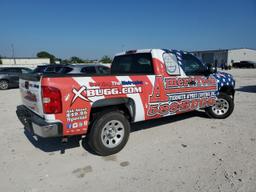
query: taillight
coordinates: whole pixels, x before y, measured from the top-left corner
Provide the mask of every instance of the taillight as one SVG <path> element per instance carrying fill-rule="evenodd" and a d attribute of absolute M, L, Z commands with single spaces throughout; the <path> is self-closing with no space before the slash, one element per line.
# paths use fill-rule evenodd
<path fill-rule="evenodd" d="M 43 109 L 45 114 L 54 114 L 61 113 L 62 111 L 61 93 L 59 89 L 52 87 L 46 86 L 42 86 L 42 97 Z"/>

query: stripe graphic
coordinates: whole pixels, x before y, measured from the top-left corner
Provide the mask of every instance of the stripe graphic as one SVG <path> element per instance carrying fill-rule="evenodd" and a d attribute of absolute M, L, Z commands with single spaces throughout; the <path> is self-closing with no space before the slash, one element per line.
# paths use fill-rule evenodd
<path fill-rule="evenodd" d="M 134 120 L 135 122 L 145 120 L 145 116 L 144 107 L 139 93 L 135 93 L 133 94 L 127 94 L 128 99 L 129 98 L 132 98 L 134 101 L 136 105 L 135 106 L 135 116 Z M 120 76 L 116 77 L 120 82 L 125 81 L 134 81 L 128 76 Z M 123 87 L 137 87 L 134 85 L 123 85 Z"/>
<path fill-rule="evenodd" d="M 146 120 L 150 118 L 147 116 L 147 112 L 149 107 L 149 96 L 151 93 L 153 89 L 153 85 L 148 77 L 149 76 L 142 75 L 144 76 L 130 76 L 130 79 L 133 81 L 142 81 L 143 83 L 142 88 L 143 86 L 143 90 L 142 93 L 139 94 L 141 100 L 143 105 L 144 113 L 144 120 Z"/>

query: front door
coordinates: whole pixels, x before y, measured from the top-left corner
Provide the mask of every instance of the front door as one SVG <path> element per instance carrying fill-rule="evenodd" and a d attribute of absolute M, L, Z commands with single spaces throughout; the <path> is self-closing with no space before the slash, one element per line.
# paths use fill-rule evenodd
<path fill-rule="evenodd" d="M 149 106 L 148 115 L 152 117 L 158 117 L 178 114 L 213 105 L 215 102 L 216 98 L 215 94 L 217 90 L 217 84 L 215 79 L 206 74 L 206 68 L 197 58 L 190 54 L 181 52 L 167 52 L 163 54 L 163 59 L 166 69 L 166 73 L 163 75 L 155 77 L 155 82 L 152 94 L 150 96 L 150 101 Z"/>

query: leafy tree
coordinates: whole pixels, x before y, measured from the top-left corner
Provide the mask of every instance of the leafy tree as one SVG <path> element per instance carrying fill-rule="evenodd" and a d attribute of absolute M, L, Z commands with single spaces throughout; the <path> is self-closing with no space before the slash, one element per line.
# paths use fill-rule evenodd
<path fill-rule="evenodd" d="M 49 58 L 50 59 L 50 63 L 55 63 L 55 61 L 56 57 L 53 55 L 45 51 L 40 51 L 42 52 L 38 52 L 37 55 L 38 58 Z"/>
<path fill-rule="evenodd" d="M 68 59 L 64 59 L 59 62 L 62 64 L 70 64 L 71 63 Z"/>
<path fill-rule="evenodd" d="M 83 61 L 81 58 L 74 56 L 70 58 L 70 62 L 73 63 L 84 63 L 84 59 Z"/>
<path fill-rule="evenodd" d="M 1 61 L 2 58 L 0 54 L 0 64 L 2 64 L 2 59 Z"/>
<path fill-rule="evenodd" d="M 100 61 L 100 62 L 105 63 L 111 63 L 112 61 L 112 60 L 108 55 L 107 57 L 106 55 L 102 57 Z"/>

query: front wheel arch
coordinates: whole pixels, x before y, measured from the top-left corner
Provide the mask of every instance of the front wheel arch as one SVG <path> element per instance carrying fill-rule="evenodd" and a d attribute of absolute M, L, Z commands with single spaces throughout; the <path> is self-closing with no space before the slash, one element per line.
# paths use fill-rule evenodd
<path fill-rule="evenodd" d="M 221 95 L 222 93 L 225 94 L 230 95 L 233 99 L 235 92 L 235 91 L 233 87 L 231 86 L 225 86 L 221 87 L 219 92 L 220 92 Z"/>

